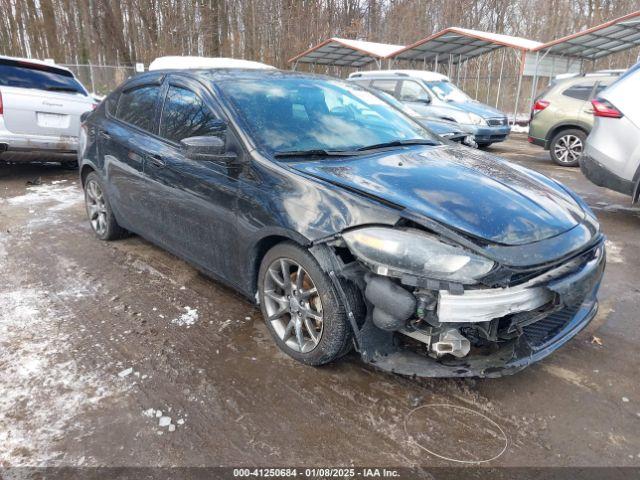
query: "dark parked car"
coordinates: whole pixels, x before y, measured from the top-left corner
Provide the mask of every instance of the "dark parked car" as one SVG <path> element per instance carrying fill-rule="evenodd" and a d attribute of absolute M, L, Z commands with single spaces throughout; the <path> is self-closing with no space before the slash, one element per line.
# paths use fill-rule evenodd
<path fill-rule="evenodd" d="M 282 71 L 232 70 L 150 72 L 127 80 L 85 119 L 79 156 L 87 210 L 94 231 L 101 240 L 112 240 L 132 231 L 189 261 L 202 271 L 230 285 L 259 304 L 270 332 L 281 349 L 301 362 L 317 366 L 339 358 L 355 346 L 365 361 L 390 371 L 427 376 L 497 376 L 512 373 L 550 354 L 579 332 L 596 315 L 596 294 L 605 264 L 604 237 L 593 214 L 580 198 L 555 181 L 486 153 L 445 142 L 359 86 L 330 78 Z"/>

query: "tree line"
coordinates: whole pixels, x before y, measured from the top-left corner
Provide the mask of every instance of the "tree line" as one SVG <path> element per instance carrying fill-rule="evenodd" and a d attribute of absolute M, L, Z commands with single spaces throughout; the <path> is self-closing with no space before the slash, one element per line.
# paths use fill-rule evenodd
<path fill-rule="evenodd" d="M 57 63 L 111 65 L 131 65 L 136 62 L 148 63 L 160 55 L 186 55 L 227 56 L 261 61 L 280 67 L 287 67 L 289 58 L 330 36 L 337 36 L 398 44 L 411 43 L 450 25 L 498 32 L 546 41 L 589 27 L 640 8 L 639 0 L 297 0 L 0 0 L 0 54 L 38 58 L 53 58 Z"/>

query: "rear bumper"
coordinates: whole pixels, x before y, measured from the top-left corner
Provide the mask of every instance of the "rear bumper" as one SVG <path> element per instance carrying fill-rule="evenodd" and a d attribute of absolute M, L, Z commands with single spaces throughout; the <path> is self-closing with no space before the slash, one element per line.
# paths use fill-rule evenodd
<path fill-rule="evenodd" d="M 580 160 L 580 167 L 582 172 L 590 181 L 596 185 L 603 187 L 628 195 L 632 195 L 634 190 L 634 184 L 632 181 L 624 179 L 615 174 L 609 170 L 592 157 L 587 154 L 583 154 Z"/>
<path fill-rule="evenodd" d="M 549 146 L 547 140 L 543 138 L 538 138 L 530 136 L 527 138 L 528 142 L 538 146 L 540 146 L 547 150 L 549 149 Z"/>
<path fill-rule="evenodd" d="M 0 118 L 0 145 L 5 145 L 4 150 L 8 153 L 14 152 L 23 153 L 37 153 L 41 152 L 50 153 L 76 153 L 78 146 L 78 137 L 65 135 L 47 135 L 17 134 L 6 129 L 2 118 Z"/>

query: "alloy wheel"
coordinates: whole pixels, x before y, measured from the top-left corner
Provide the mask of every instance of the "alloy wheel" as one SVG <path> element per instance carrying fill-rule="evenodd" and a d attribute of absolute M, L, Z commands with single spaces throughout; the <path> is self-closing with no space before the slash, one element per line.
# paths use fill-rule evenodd
<path fill-rule="evenodd" d="M 317 347 L 322 337 L 323 329 L 323 314 L 322 303 L 315 284 L 310 276 L 301 265 L 291 259 L 279 258 L 269 265 L 264 282 L 264 300 L 267 317 L 277 335 L 288 347 L 297 352 L 304 353 L 310 352 Z"/>
<path fill-rule="evenodd" d="M 561 137 L 556 143 L 554 147 L 554 153 L 559 162 L 564 163 L 573 163 L 580 159 L 583 149 L 583 142 L 577 135 L 568 134 Z"/>
<path fill-rule="evenodd" d="M 86 206 L 90 221 L 92 227 L 97 234 L 101 236 L 105 234 L 107 229 L 107 208 L 101 187 L 97 181 L 93 180 L 89 180 L 85 187 L 85 198 Z"/>

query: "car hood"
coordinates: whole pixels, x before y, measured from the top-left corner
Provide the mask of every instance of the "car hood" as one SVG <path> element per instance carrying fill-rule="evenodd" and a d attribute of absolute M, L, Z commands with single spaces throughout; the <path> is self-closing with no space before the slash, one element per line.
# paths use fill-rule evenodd
<path fill-rule="evenodd" d="M 348 189 L 359 191 L 397 205 L 416 214 L 425 216 L 459 231 L 484 240 L 505 245 L 521 245 L 553 237 L 573 228 L 585 218 L 585 212 L 564 188 L 548 178 L 485 153 L 463 147 L 441 146 L 412 146 L 363 156 L 316 160 L 290 163 L 290 167 L 297 171 Z"/>
<path fill-rule="evenodd" d="M 471 100 L 464 102 L 458 102 L 452 103 L 465 111 L 474 113 L 486 119 L 486 118 L 505 117 L 504 113 L 497 109 L 476 101 Z"/>
<path fill-rule="evenodd" d="M 464 133 L 456 124 L 452 122 L 440 121 L 424 117 L 419 117 L 415 119 L 434 133 L 440 135 L 452 133 L 460 134 Z"/>

